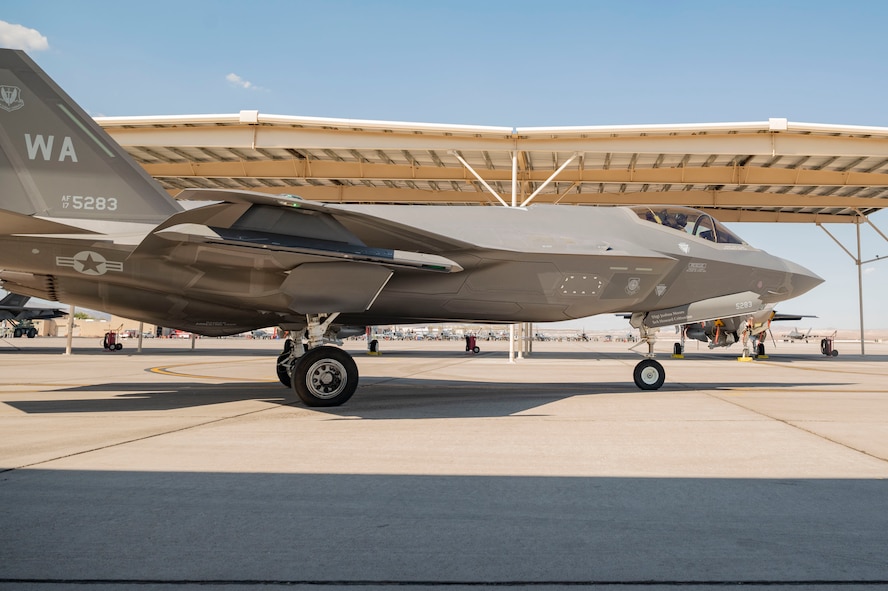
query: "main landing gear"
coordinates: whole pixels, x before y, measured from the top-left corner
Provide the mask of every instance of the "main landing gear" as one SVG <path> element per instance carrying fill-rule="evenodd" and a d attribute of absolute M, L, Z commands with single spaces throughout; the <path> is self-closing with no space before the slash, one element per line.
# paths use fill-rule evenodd
<path fill-rule="evenodd" d="M 646 327 L 643 322 L 643 315 L 634 313 L 629 323 L 640 331 L 640 341 L 629 349 L 634 349 L 643 344 L 647 345 L 648 351 L 644 354 L 645 358 L 637 364 L 633 372 L 634 381 L 638 388 L 645 390 L 656 390 L 662 387 L 665 381 L 665 371 L 662 365 L 654 359 L 654 346 L 659 329 Z"/>
<path fill-rule="evenodd" d="M 338 406 L 350 399 L 356 390 L 359 376 L 357 366 L 350 354 L 340 348 L 321 344 L 330 341 L 325 336 L 330 326 L 338 314 L 324 315 L 308 315 L 306 333 L 307 344 L 302 344 L 302 336 L 297 337 L 292 335 L 287 339 L 284 350 L 277 358 L 277 375 L 282 384 L 290 389 L 291 394 L 285 398 L 289 402 L 294 402 L 298 399 L 308 406 L 315 407 L 327 407 Z"/>

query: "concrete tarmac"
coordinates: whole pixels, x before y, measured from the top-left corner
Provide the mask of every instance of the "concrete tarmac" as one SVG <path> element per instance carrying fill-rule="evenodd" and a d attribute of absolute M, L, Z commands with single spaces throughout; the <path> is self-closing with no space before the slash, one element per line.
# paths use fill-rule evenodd
<path fill-rule="evenodd" d="M 397 589 L 516 587 L 544 588 L 699 589 L 741 585 L 746 589 L 888 589 L 888 344 L 867 344 L 867 357 L 859 357 L 859 344 L 838 343 L 839 358 L 822 357 L 817 343 L 778 343 L 767 360 L 737 362 L 739 349 L 715 352 L 689 345 L 686 359 L 670 360 L 671 343 L 661 343 L 667 382 L 659 392 L 642 392 L 632 384 L 632 369 L 639 359 L 624 343 L 535 343 L 533 356 L 509 364 L 506 343 L 481 341 L 481 354 L 467 355 L 462 342 L 382 342 L 382 356 L 366 356 L 363 342 L 346 343 L 358 362 L 362 383 L 352 400 L 341 408 L 319 409 L 284 403 L 273 367 L 281 342 L 221 339 L 190 341 L 146 340 L 140 354 L 128 340 L 120 352 L 101 351 L 96 340 L 76 340 L 72 356 L 59 338 L 0 340 L 0 589 L 255 589 L 261 587 Z"/>

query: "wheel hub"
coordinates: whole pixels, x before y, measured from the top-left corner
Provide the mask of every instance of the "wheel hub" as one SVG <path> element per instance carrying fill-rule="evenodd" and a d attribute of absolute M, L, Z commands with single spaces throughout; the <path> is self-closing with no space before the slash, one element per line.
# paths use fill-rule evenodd
<path fill-rule="evenodd" d="M 346 370 L 344 366 L 335 360 L 321 360 L 314 364 L 308 371 L 306 375 L 306 384 L 311 391 L 319 398 L 332 398 L 342 392 L 346 385 Z"/>
<path fill-rule="evenodd" d="M 657 381 L 659 377 L 659 373 L 656 368 L 652 367 L 646 367 L 641 373 L 642 380 L 646 383 L 653 384 Z"/>

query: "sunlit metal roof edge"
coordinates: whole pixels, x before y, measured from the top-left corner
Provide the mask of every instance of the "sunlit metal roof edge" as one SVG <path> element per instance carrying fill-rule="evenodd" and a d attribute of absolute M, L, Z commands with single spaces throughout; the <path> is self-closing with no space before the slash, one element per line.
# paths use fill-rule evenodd
<path fill-rule="evenodd" d="M 833 133 L 853 135 L 873 135 L 888 136 L 888 127 L 876 126 L 849 125 L 829 124 L 801 122 L 788 122 L 788 130 L 793 131 L 806 131 L 822 133 Z"/>
<path fill-rule="evenodd" d="M 210 114 L 196 115 L 95 117 L 96 122 L 105 127 L 118 126 L 122 127 L 182 125 L 245 124 L 273 124 L 320 128 L 338 128 L 399 131 L 404 132 L 418 132 L 513 135 L 514 128 L 503 126 L 492 126 L 375 120 L 278 115 L 246 110 L 236 114 Z"/>
<path fill-rule="evenodd" d="M 777 132 L 781 131 L 840 134 L 845 135 L 865 135 L 888 136 L 888 127 L 823 123 L 793 122 L 783 118 L 771 118 L 767 121 L 658 124 L 635 124 L 572 126 L 539 126 L 517 127 L 358 119 L 264 114 L 257 111 L 245 110 L 235 114 L 193 114 L 187 115 L 95 117 L 96 122 L 105 127 L 151 127 L 181 125 L 221 125 L 250 124 L 285 125 L 318 128 L 338 128 L 411 132 L 513 135 L 531 136 L 572 135 L 668 134 L 750 132 Z"/>
<path fill-rule="evenodd" d="M 718 132 L 741 131 L 770 131 L 773 124 L 769 121 L 753 122 L 694 123 L 684 124 L 635 124 L 580 126 L 524 127 L 517 127 L 515 132 L 519 135 L 545 135 L 554 134 L 577 135 L 618 135 L 624 133 L 638 134 L 647 132 L 660 134 L 669 133 Z"/>

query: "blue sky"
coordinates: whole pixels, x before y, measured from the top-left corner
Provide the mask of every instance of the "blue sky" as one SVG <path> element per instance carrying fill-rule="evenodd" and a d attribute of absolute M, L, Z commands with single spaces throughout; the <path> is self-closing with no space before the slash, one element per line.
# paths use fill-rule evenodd
<path fill-rule="evenodd" d="M 167 1 L 31 1 L 5 4 L 0 17 L 0 45 L 26 44 L 32 57 L 89 112 L 95 116 L 234 113 L 246 108 L 274 114 L 488 125 L 525 126 L 763 121 L 775 116 L 803 122 L 888 126 L 888 53 L 884 41 L 888 2 L 752 1 L 737 3 L 702 1 L 575 1 L 547 2 L 482 0 L 416 1 Z M 780 310 L 820 316 L 799 325 L 820 328 L 858 327 L 857 269 L 852 260 L 818 227 L 794 224 L 733 224 L 733 229 L 751 244 L 809 267 L 828 281 L 812 292 L 783 305 Z M 888 264 L 881 261 L 864 266 L 866 327 L 888 328 L 884 299 L 888 286 Z M 888 257 L 888 243 L 864 225 L 863 258 Z M 853 252 L 856 247 L 853 225 L 828 226 Z M 888 235 L 888 214 L 881 212 L 870 219 Z M 583 323 L 588 328 L 621 326 L 607 318 Z"/>

